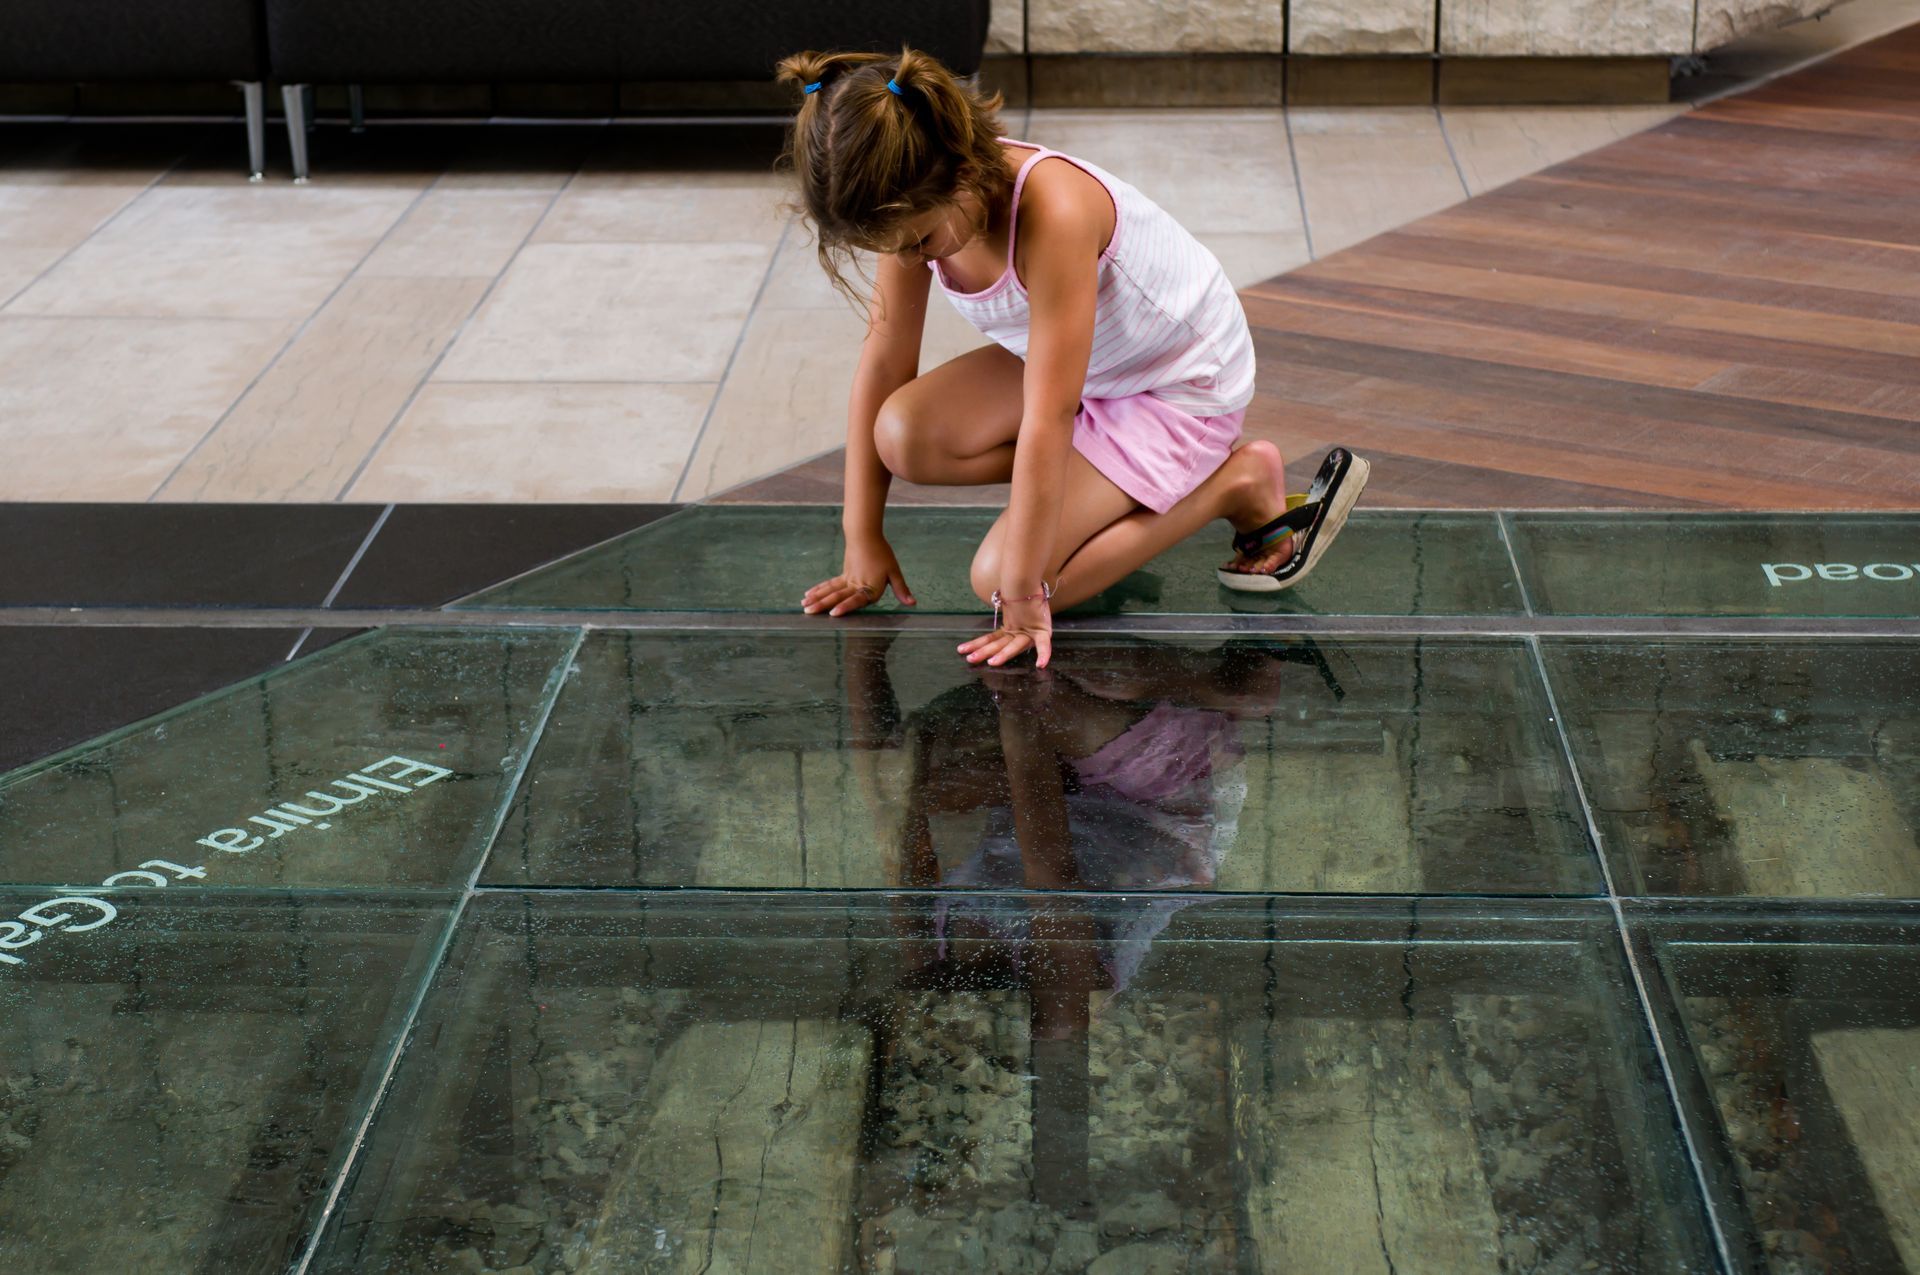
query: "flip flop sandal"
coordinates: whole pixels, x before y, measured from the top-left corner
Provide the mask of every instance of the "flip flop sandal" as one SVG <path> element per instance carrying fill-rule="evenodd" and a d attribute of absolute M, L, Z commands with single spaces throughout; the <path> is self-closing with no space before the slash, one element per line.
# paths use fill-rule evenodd
<path fill-rule="evenodd" d="M 1233 536 L 1233 549 L 1244 556 L 1254 556 L 1289 532 L 1295 533 L 1294 552 L 1288 561 L 1270 573 L 1247 573 L 1216 569 L 1217 578 L 1223 586 L 1243 592 L 1271 592 L 1289 588 L 1306 578 L 1337 535 L 1365 486 L 1370 468 L 1369 462 L 1338 446 L 1329 452 L 1304 497 L 1287 496 L 1287 511 L 1260 528 Z"/>

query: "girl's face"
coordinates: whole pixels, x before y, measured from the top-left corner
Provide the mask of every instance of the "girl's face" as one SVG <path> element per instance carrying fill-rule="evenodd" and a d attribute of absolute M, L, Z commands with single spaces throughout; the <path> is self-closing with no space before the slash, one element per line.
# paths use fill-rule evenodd
<path fill-rule="evenodd" d="M 981 204 L 970 192 L 962 191 L 953 202 L 944 203 L 908 220 L 906 224 L 906 241 L 900 255 L 920 263 L 953 255 L 975 238 L 972 227 L 977 222 Z"/>

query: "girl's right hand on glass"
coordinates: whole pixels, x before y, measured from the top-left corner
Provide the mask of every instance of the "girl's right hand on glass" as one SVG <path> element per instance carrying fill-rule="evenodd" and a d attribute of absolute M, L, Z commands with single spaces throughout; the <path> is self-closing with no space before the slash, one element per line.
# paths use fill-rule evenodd
<path fill-rule="evenodd" d="M 841 574 L 810 588 L 803 597 L 803 611 L 811 615 L 822 611 L 834 617 L 850 613 L 880 600 L 890 584 L 900 601 L 909 606 L 915 603 L 894 553 L 884 540 L 863 544 L 849 543 Z"/>

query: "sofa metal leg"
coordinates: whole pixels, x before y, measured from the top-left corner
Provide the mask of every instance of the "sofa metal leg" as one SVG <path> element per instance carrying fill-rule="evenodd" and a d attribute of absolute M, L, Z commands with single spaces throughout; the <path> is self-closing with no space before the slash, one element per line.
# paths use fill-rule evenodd
<path fill-rule="evenodd" d="M 362 85 L 352 83 L 348 88 L 349 106 L 352 132 L 361 133 L 365 131 L 364 94 Z"/>
<path fill-rule="evenodd" d="M 294 183 L 306 185 L 309 175 L 308 152 L 308 131 L 306 85 L 285 85 L 283 89 L 283 99 L 293 163 Z"/>
<path fill-rule="evenodd" d="M 249 151 L 249 181 L 260 182 L 264 177 L 265 126 L 264 87 L 260 81 L 238 82 L 242 91 L 245 105 L 247 136 Z"/>

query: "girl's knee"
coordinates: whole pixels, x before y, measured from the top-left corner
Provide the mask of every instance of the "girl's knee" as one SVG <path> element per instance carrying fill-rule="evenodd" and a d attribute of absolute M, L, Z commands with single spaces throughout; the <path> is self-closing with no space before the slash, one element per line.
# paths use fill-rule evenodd
<path fill-rule="evenodd" d="M 918 428 L 908 405 L 897 390 L 882 405 L 876 415 L 874 426 L 874 436 L 877 453 L 889 472 L 907 481 L 918 482 L 924 478 L 923 467 L 920 462 L 924 452 L 924 431 Z"/>
<path fill-rule="evenodd" d="M 997 545 L 991 537 L 982 543 L 973 558 L 970 570 L 970 584 L 977 597 L 984 603 L 991 604 L 991 595 L 998 586 L 999 568 L 999 558 Z"/>

